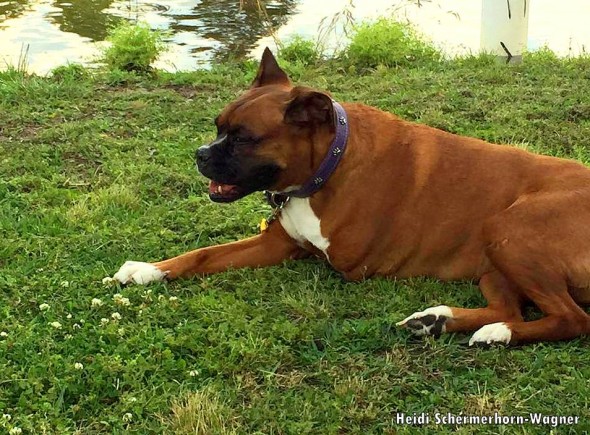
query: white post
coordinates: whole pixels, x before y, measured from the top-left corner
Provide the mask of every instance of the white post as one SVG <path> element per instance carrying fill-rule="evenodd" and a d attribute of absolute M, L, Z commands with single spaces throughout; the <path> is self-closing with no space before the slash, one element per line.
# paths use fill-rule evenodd
<path fill-rule="evenodd" d="M 512 62 L 518 63 L 522 61 L 522 53 L 527 48 L 528 23 L 530 0 L 482 0 L 481 38 L 480 42 L 481 50 L 497 56 L 507 63 Z"/>

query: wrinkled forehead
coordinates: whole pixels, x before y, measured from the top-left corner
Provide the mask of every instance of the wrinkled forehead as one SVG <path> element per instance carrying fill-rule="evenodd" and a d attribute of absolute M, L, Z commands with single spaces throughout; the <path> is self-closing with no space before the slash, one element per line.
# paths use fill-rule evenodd
<path fill-rule="evenodd" d="M 226 106 L 217 119 L 217 125 L 231 128 L 235 126 L 247 127 L 254 133 L 262 133 L 277 125 L 282 122 L 284 114 L 284 107 L 289 98 L 289 91 L 281 87 L 276 87 L 276 89 L 269 89 L 269 87 L 254 89 L 247 92 L 235 101 Z"/>

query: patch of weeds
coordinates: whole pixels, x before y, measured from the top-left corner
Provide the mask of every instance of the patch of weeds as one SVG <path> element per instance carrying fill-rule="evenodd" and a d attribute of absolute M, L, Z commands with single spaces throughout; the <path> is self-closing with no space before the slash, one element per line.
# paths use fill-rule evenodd
<path fill-rule="evenodd" d="M 75 63 L 71 63 L 66 65 L 57 67 L 51 71 L 51 75 L 55 81 L 62 81 L 82 80 L 88 78 L 89 72 L 87 68 L 80 64 Z"/>
<path fill-rule="evenodd" d="M 374 22 L 361 24 L 355 27 L 350 44 L 343 54 L 349 63 L 360 68 L 374 68 L 380 65 L 391 67 L 423 65 L 441 60 L 441 53 L 429 43 L 424 40 L 411 25 L 386 18 L 381 18 Z"/>
<path fill-rule="evenodd" d="M 314 41 L 306 39 L 300 36 L 296 36 L 281 47 L 279 51 L 279 59 L 292 63 L 300 63 L 306 66 L 314 64 L 319 60 L 320 56 L 316 43 Z"/>
<path fill-rule="evenodd" d="M 174 400 L 172 404 L 170 416 L 163 418 L 163 422 L 176 434 L 197 435 L 219 434 L 220 435 L 233 434 L 237 433 L 238 420 L 232 415 L 233 411 L 224 401 L 219 392 L 216 391 L 210 386 L 195 392 L 189 392 L 180 398 Z M 196 375 L 195 371 L 190 374 Z"/>
<path fill-rule="evenodd" d="M 127 21 L 123 21 L 111 30 L 110 30 L 106 40 L 112 44 L 104 50 L 102 59 L 109 69 L 114 70 L 131 71 L 145 73 L 151 70 L 151 63 L 155 61 L 165 48 L 165 44 L 163 40 L 164 36 L 162 32 L 152 30 L 147 23 L 132 23 Z"/>
<path fill-rule="evenodd" d="M 137 84 L 143 80 L 142 74 L 135 71 L 129 71 L 116 68 L 107 70 L 102 76 L 102 80 L 109 86 L 115 87 L 118 86 L 123 86 L 133 84 Z"/>

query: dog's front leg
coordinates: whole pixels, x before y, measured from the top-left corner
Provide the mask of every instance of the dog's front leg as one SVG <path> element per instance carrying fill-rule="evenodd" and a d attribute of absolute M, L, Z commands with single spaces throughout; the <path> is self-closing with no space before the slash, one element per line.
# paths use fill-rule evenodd
<path fill-rule="evenodd" d="M 167 260 L 154 263 L 149 263 L 130 261 L 126 262 L 112 278 L 124 284 L 129 283 L 145 284 L 165 279 L 186 278 L 198 275 L 214 274 L 232 268 L 263 267 L 279 264 L 285 260 L 305 257 L 309 253 L 286 234 L 279 221 L 277 221 L 264 232 L 254 237 L 231 243 L 198 249 Z"/>

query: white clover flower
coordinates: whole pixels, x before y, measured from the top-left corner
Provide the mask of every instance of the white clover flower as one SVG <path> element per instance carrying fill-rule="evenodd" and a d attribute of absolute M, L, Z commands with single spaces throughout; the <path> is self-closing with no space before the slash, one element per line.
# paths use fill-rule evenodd
<path fill-rule="evenodd" d="M 123 336 L 125 332 L 125 329 L 123 328 L 119 328 L 118 331 L 117 331 L 120 336 Z"/>
<path fill-rule="evenodd" d="M 82 363 L 77 362 L 74 364 L 74 368 L 77 370 L 83 370 L 84 367 Z"/>
<path fill-rule="evenodd" d="M 1 331 L 0 333 L 0 337 L 7 337 L 8 335 L 9 334 L 5 331 Z"/>
<path fill-rule="evenodd" d="M 39 309 L 42 311 L 45 311 L 49 309 L 50 307 L 50 305 L 46 303 L 44 303 L 39 305 Z"/>
<path fill-rule="evenodd" d="M 68 314 L 66 317 L 67 319 L 71 319 L 72 318 L 72 314 Z"/>
<path fill-rule="evenodd" d="M 62 327 L 61 323 L 56 321 L 52 322 L 51 321 L 50 326 L 51 326 L 56 329 L 61 329 Z"/>
<path fill-rule="evenodd" d="M 81 325 L 77 323 L 76 323 L 74 324 L 73 324 L 72 328 L 75 329 L 81 329 Z"/>
<path fill-rule="evenodd" d="M 115 312 L 111 314 L 112 319 L 118 321 L 116 320 L 120 320 L 122 317 L 120 313 L 116 312 Z"/>
<path fill-rule="evenodd" d="M 114 302 L 118 305 L 125 306 L 129 306 L 130 304 L 130 300 L 127 298 L 122 296 L 122 295 L 118 293 L 113 296 L 113 298 Z"/>
<path fill-rule="evenodd" d="M 100 322 L 102 327 L 103 326 L 104 326 L 109 323 L 109 319 L 105 318 L 101 318 Z"/>
<path fill-rule="evenodd" d="M 162 301 L 165 297 L 165 296 L 161 294 L 159 295 L 158 296 L 158 301 Z"/>
<path fill-rule="evenodd" d="M 22 433 L 22 429 L 18 427 L 13 427 L 9 432 L 10 435 L 15 435 L 20 434 Z"/>
<path fill-rule="evenodd" d="M 67 340 L 69 340 L 73 338 L 74 337 L 70 334 L 67 334 L 63 337 Z"/>
<path fill-rule="evenodd" d="M 123 416 L 122 420 L 125 422 L 130 422 L 132 420 L 133 416 L 131 413 L 125 413 Z"/>
<path fill-rule="evenodd" d="M 128 401 L 132 403 L 137 401 L 137 398 L 135 397 L 129 397 Z"/>
<path fill-rule="evenodd" d="M 178 301 L 178 297 L 174 296 L 170 296 L 172 297 L 169 297 L 169 302 L 176 302 Z"/>
<path fill-rule="evenodd" d="M 60 284 L 61 286 L 65 288 L 69 287 L 69 284 L 71 284 L 67 281 L 62 281 Z"/>
<path fill-rule="evenodd" d="M 102 284 L 104 285 L 108 285 L 112 284 L 115 280 L 111 277 L 106 277 L 102 279 Z"/>
<path fill-rule="evenodd" d="M 2 415 L 2 419 L 7 420 L 5 421 L 10 421 L 11 419 L 12 418 L 10 414 L 4 413 Z"/>
<path fill-rule="evenodd" d="M 97 298 L 93 298 L 91 302 L 91 307 L 99 307 L 103 305 L 103 303 L 101 299 Z"/>
<path fill-rule="evenodd" d="M 189 372 L 189 376 L 193 377 L 198 376 L 199 372 L 198 370 L 192 370 Z"/>

